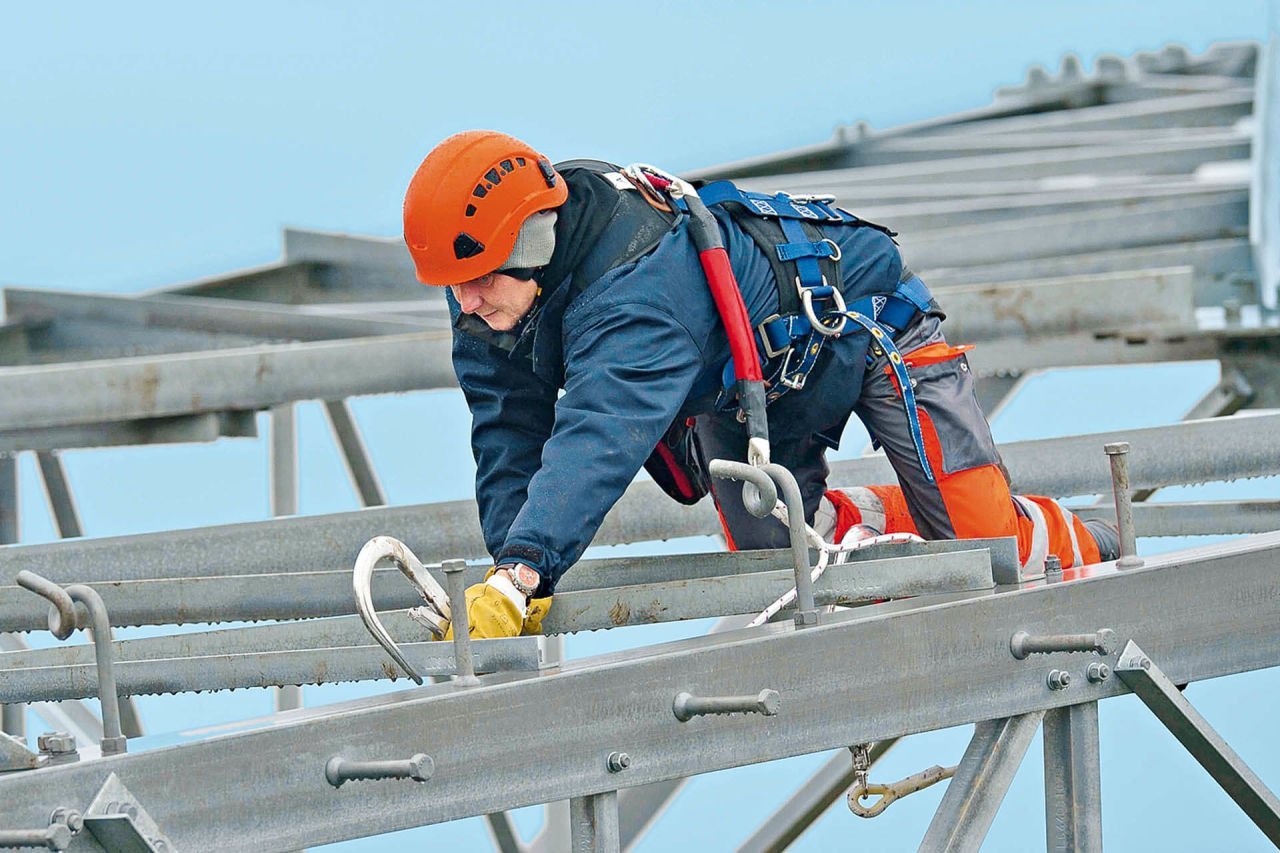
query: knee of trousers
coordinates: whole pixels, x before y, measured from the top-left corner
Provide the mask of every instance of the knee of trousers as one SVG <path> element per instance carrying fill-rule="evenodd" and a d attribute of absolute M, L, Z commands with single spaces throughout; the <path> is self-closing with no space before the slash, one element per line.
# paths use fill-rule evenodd
<path fill-rule="evenodd" d="M 1079 519 L 1057 501 L 1047 497 L 1014 495 L 1013 500 L 1018 513 L 1020 557 L 1024 566 L 1040 569 L 1049 555 L 1057 556 L 1063 568 L 1075 567 L 1100 561 L 1099 550 L 1092 536 Z"/>
<path fill-rule="evenodd" d="M 812 525 L 816 533 L 829 542 L 839 542 L 853 525 L 863 524 L 882 532 L 899 532 L 888 530 L 888 516 L 884 496 L 875 489 L 868 487 L 848 487 L 839 489 L 828 489 L 820 501 Z"/>

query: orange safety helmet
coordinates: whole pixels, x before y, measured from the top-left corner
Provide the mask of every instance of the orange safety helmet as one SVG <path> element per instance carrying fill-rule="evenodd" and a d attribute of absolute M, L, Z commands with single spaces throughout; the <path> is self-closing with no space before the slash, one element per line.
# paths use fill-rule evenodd
<path fill-rule="evenodd" d="M 532 214 L 562 205 L 568 196 L 567 185 L 548 160 L 521 140 L 495 131 L 473 130 L 454 135 L 441 142 L 426 157 L 411 180 L 404 201 L 404 238 L 415 264 L 417 279 L 427 285 L 453 285 L 476 279 L 498 269 L 512 251 L 522 224 Z"/>

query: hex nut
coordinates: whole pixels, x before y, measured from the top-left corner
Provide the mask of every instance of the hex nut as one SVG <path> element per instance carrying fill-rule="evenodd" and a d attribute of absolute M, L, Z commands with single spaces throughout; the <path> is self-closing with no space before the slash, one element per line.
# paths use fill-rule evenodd
<path fill-rule="evenodd" d="M 1071 679 L 1069 672 L 1062 670 L 1055 669 L 1050 671 L 1046 679 L 1048 687 L 1052 690 L 1060 690 L 1065 689 L 1070 685 Z"/>
<path fill-rule="evenodd" d="M 127 738 L 122 735 L 111 737 L 103 737 L 101 741 L 101 751 L 103 755 L 113 755 L 127 753 Z"/>
<path fill-rule="evenodd" d="M 41 753 L 48 755 L 61 755 L 76 752 L 77 748 L 75 737 L 65 732 L 55 731 L 45 733 L 38 736 L 37 741 L 38 748 Z"/>
<path fill-rule="evenodd" d="M 624 752 L 611 752 L 607 759 L 607 767 L 610 772 L 620 772 L 630 767 L 631 762 L 630 756 Z"/>
<path fill-rule="evenodd" d="M 810 627 L 818 624 L 818 612 L 815 610 L 807 610 L 805 611 L 797 611 L 794 616 L 794 624 L 798 627 Z"/>
<path fill-rule="evenodd" d="M 83 827 L 84 823 L 82 814 L 74 809 L 59 807 L 52 812 L 50 819 L 50 824 L 60 824 L 64 825 L 74 834 L 79 833 Z"/>
<path fill-rule="evenodd" d="M 1093 683 L 1100 683 L 1108 679 L 1111 674 L 1110 668 L 1104 663 L 1096 662 L 1089 664 L 1086 673 L 1087 680 Z"/>

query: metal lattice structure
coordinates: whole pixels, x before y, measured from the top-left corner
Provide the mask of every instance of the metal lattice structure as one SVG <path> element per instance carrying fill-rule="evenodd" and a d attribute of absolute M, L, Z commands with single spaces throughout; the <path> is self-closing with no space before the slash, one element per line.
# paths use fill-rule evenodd
<path fill-rule="evenodd" d="M 1280 803 L 1185 700 L 1176 685 L 1280 665 L 1280 602 L 1272 569 L 1280 549 L 1280 501 L 1148 503 L 1160 487 L 1280 474 L 1280 328 L 1273 312 L 1280 289 L 1280 47 L 1275 40 L 1100 59 L 1088 75 L 1071 56 L 1054 76 L 1038 68 L 985 108 L 883 131 L 845 126 L 823 144 L 702 170 L 696 177 L 733 178 L 750 189 L 835 192 L 839 204 L 900 230 L 904 253 L 948 310 L 948 338 L 982 343 L 971 355 L 985 409 L 992 414 L 1035 372 L 1063 366 L 1218 360 L 1223 380 L 1176 425 L 1001 445 L 1016 490 L 1061 497 L 1112 493 L 1113 478 L 1103 446 L 1126 441 L 1134 520 L 1141 535 L 1248 534 L 1246 539 L 1034 578 L 1020 569 L 1012 539 L 878 546 L 827 572 L 813 590 L 820 616 L 742 629 L 738 616 L 757 612 L 795 584 L 791 551 L 586 560 L 565 577 L 541 638 L 475 642 L 466 660 L 451 644 L 427 643 L 403 610 L 419 602 L 393 568 L 375 573 L 373 596 L 409 661 L 438 682 L 389 696 L 299 710 L 299 685 L 404 677 L 353 614 L 350 559 L 371 535 L 393 535 L 430 560 L 484 556 L 474 501 L 390 507 L 346 400 L 355 396 L 453 387 L 447 313 L 441 296 L 418 286 L 400 241 L 287 230 L 282 262 L 132 297 L 6 289 L 0 359 L 0 542 L 17 542 L 16 453 L 35 452 L 62 543 L 0 547 L 0 693 L 5 731 L 22 737 L 26 705 L 66 736 L 0 739 L 0 844 L 79 850 L 286 850 L 484 814 L 500 851 L 613 850 L 630 848 L 693 774 L 835 749 L 834 757 L 747 840 L 742 850 L 782 850 L 833 804 L 899 737 L 974 722 L 975 732 L 920 846 L 927 851 L 978 847 L 1036 731 L 1044 729 L 1048 849 L 1101 849 L 1097 701 L 1136 692 L 1273 842 L 1280 843 Z M 85 540 L 59 450 L 256 437 L 258 412 L 270 412 L 272 514 L 297 513 L 295 403 L 321 399 L 365 511 Z M 120 755 L 123 738 L 141 733 L 130 695 L 277 686 L 280 714 L 225 735 Z M 713 508 L 664 503 L 651 483 L 637 481 L 605 520 L 596 544 L 631 543 L 718 532 Z M 564 663 L 554 637 L 571 632 L 708 617 L 722 618 L 709 636 Z M 76 602 L 116 626 L 271 620 L 269 624 L 112 642 L 102 621 L 91 643 L 30 650 L 22 633 L 88 625 Z M 486 718 L 522 705 L 555 722 L 517 752 L 483 735 Z M 833 485 L 894 482 L 883 455 L 833 463 Z M 520 840 L 507 810 L 564 800 L 534 841 Z M 104 682 L 125 700 L 103 703 L 107 726 L 77 700 L 98 696 Z M 1174 625 L 1166 614 L 1188 599 L 1198 604 Z M 59 616 L 28 590 L 36 587 L 40 576 Z M 1078 509 L 1085 516 L 1115 513 L 1107 501 Z"/>

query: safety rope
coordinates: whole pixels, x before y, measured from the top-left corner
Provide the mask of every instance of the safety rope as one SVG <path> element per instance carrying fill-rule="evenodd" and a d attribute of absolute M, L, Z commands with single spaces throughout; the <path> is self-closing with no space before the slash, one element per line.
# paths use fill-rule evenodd
<path fill-rule="evenodd" d="M 834 556 L 836 566 L 845 563 L 849 553 L 878 545 L 925 541 L 921 537 L 910 533 L 894 533 L 875 536 L 848 543 L 828 543 L 810 525 L 805 524 L 806 542 L 811 549 L 818 551 L 818 561 L 810 573 L 811 581 L 816 583 L 823 574 Z M 793 587 L 767 607 L 749 623 L 748 627 L 764 624 L 783 609 L 795 601 L 797 592 Z M 789 517 L 784 502 L 777 500 L 771 514 L 785 526 L 789 525 Z"/>

